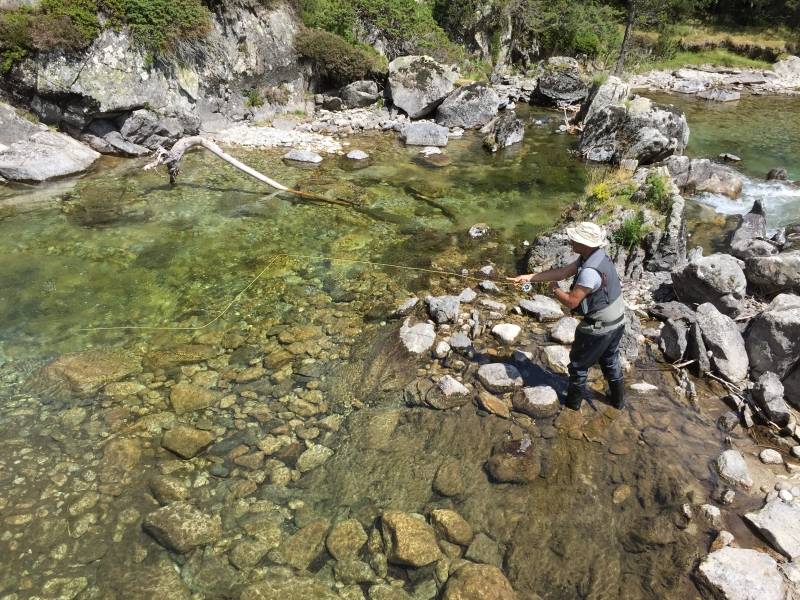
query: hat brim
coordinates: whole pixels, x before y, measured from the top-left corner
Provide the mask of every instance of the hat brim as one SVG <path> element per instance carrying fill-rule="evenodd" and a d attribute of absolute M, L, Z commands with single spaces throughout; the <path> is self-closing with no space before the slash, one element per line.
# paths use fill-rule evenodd
<path fill-rule="evenodd" d="M 567 235 L 570 240 L 588 247 L 597 248 L 604 247 L 607 243 L 607 239 L 604 238 L 600 240 L 588 238 L 581 235 L 577 230 L 577 228 L 568 227 L 566 230 Z"/>

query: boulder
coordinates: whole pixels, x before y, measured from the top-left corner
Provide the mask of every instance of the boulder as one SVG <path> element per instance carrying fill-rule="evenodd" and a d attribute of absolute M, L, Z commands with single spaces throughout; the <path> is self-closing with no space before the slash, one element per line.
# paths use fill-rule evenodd
<path fill-rule="evenodd" d="M 769 171 L 766 176 L 766 181 L 784 181 L 788 180 L 788 173 L 785 168 L 777 167 L 779 168 L 774 168 Z"/>
<path fill-rule="evenodd" d="M 460 300 L 458 296 L 447 295 L 434 297 L 429 296 L 425 299 L 430 316 L 435 322 L 440 324 L 445 323 L 454 323 L 458 320 L 460 312 Z"/>
<path fill-rule="evenodd" d="M 747 348 L 754 377 L 759 377 L 768 370 L 774 372 L 783 380 L 798 363 L 800 355 L 800 296 L 788 294 L 778 294 L 764 311 L 751 321 L 746 333 Z"/>
<path fill-rule="evenodd" d="M 429 56 L 400 56 L 388 64 L 388 84 L 393 104 L 405 112 L 410 118 L 415 119 L 431 114 L 448 94 L 452 91 L 455 83 L 459 76 L 456 68 L 440 64 Z"/>
<path fill-rule="evenodd" d="M 784 502 L 778 498 L 768 502 L 763 508 L 758 511 L 745 514 L 745 519 L 757 529 L 774 548 L 791 560 L 797 559 L 800 555 L 800 508 L 797 504 Z"/>
<path fill-rule="evenodd" d="M 747 283 L 742 267 L 743 263 L 730 255 L 717 253 L 706 257 L 699 257 L 686 264 L 683 268 L 672 273 L 673 286 L 676 294 L 682 302 L 700 303 L 709 302 L 726 315 L 736 315 L 745 296 Z"/>
<path fill-rule="evenodd" d="M 726 482 L 748 489 L 753 486 L 753 481 L 749 473 L 749 470 L 743 456 L 738 450 L 732 449 L 728 449 L 721 453 L 716 462 L 717 468 L 720 475 Z"/>
<path fill-rule="evenodd" d="M 690 159 L 685 156 L 669 156 L 662 164 L 667 167 L 671 176 L 681 192 L 691 194 L 701 192 L 706 192 L 724 195 L 735 199 L 741 195 L 743 181 L 740 175 L 731 167 L 711 162 L 709 159 Z"/>
<path fill-rule="evenodd" d="M 494 448 L 492 455 L 487 462 L 487 470 L 494 481 L 501 483 L 530 483 L 538 477 L 541 469 L 540 459 L 534 448 L 530 439 L 526 437 L 519 440 L 506 441 Z"/>
<path fill-rule="evenodd" d="M 501 394 L 511 392 L 523 385 L 522 377 L 516 367 L 503 363 L 491 363 L 480 366 L 477 375 L 479 380 L 488 391 Z"/>
<path fill-rule="evenodd" d="M 789 56 L 775 63 L 774 63 L 772 68 L 775 73 L 782 78 L 794 80 L 800 80 L 800 57 L 796 56 Z"/>
<path fill-rule="evenodd" d="M 598 111 L 584 123 L 584 127 L 578 149 L 580 155 L 590 161 L 619 163 L 626 159 L 635 159 L 640 164 L 650 164 L 664 159 L 673 154 L 682 154 L 689 140 L 689 129 L 684 113 L 672 105 L 657 104 L 646 98 L 636 96 L 633 100 L 620 104 L 609 105 Z"/>
<path fill-rule="evenodd" d="M 547 296 L 541 295 L 535 295 L 528 299 L 523 299 L 519 301 L 518 305 L 523 312 L 532 316 L 540 321 L 544 321 L 560 319 L 564 314 L 561 305 L 555 300 Z"/>
<path fill-rule="evenodd" d="M 760 408 L 764 411 L 768 418 L 781 427 L 787 426 L 792 420 L 793 416 L 784 398 L 784 387 L 779 377 L 774 372 L 765 372 L 759 378 L 751 392 L 753 398 Z"/>
<path fill-rule="evenodd" d="M 616 105 L 627 99 L 631 91 L 631 86 L 615 76 L 609 76 L 606 81 L 599 85 L 595 85 L 590 89 L 588 97 L 581 107 L 580 111 L 575 118 L 575 122 L 580 123 L 588 121 L 596 113 L 607 106 L 612 105 Z"/>
<path fill-rule="evenodd" d="M 188 502 L 174 502 L 147 515 L 143 522 L 144 529 L 165 547 L 180 554 L 185 554 L 196 547 L 215 542 L 221 535 L 222 530 L 220 515 L 207 515 Z"/>
<path fill-rule="evenodd" d="M 557 321 L 550 331 L 550 336 L 553 340 L 562 344 L 572 344 L 575 338 L 575 334 L 579 321 L 577 318 L 566 316 L 568 317 L 563 317 Z"/>
<path fill-rule="evenodd" d="M 153 150 L 160 146 L 168 146 L 182 137 L 198 134 L 200 123 L 197 117 L 183 115 L 179 116 L 162 116 L 149 109 L 137 109 L 118 119 L 119 133 L 127 141 Z"/>
<path fill-rule="evenodd" d="M 770 256 L 778 253 L 778 249 L 775 244 L 767 241 L 767 235 L 766 218 L 760 201 L 756 200 L 748 213 L 740 217 L 740 222 L 731 239 L 730 243 L 732 254 L 736 257 L 743 260 L 758 256 Z"/>
<path fill-rule="evenodd" d="M 702 588 L 706 588 L 709 597 L 725 600 L 785 600 L 787 591 L 785 581 L 778 568 L 778 563 L 768 554 L 754 550 L 726 546 L 708 555 L 698 566 L 698 578 Z"/>
<path fill-rule="evenodd" d="M 410 352 L 416 354 L 421 354 L 429 350 L 434 344 L 436 337 L 435 329 L 433 323 L 418 323 L 414 325 L 410 325 L 410 319 L 406 319 L 403 324 L 400 330 L 400 335 L 401 341 L 406 349 Z"/>
<path fill-rule="evenodd" d="M 492 88 L 482 83 L 474 83 L 457 89 L 447 96 L 437 110 L 436 115 L 436 122 L 446 127 L 457 127 L 468 129 L 484 126 L 497 115 L 500 99 Z"/>
<path fill-rule="evenodd" d="M 414 567 L 423 567 L 441 559 L 441 554 L 433 528 L 422 517 L 396 510 L 386 510 L 381 517 L 381 530 L 387 558 L 390 563 Z"/>
<path fill-rule="evenodd" d="M 653 240 L 653 249 L 645 265 L 648 271 L 654 272 L 663 271 L 670 271 L 685 264 L 687 259 L 686 246 L 686 229 L 684 216 L 685 200 L 678 192 L 677 188 L 670 180 L 668 184 L 670 189 L 670 209 L 664 229 L 657 238 Z M 656 234 L 658 232 L 651 232 L 648 236 Z"/>
<path fill-rule="evenodd" d="M 563 104 L 576 104 L 584 101 L 588 95 L 588 87 L 581 77 L 578 63 L 574 59 L 562 57 L 553 57 L 548 60 L 543 72 L 538 79 L 537 86 L 531 98 L 532 103 L 544 106 L 559 106 Z"/>
<path fill-rule="evenodd" d="M 502 571 L 497 567 L 492 565 L 467 563 L 450 576 L 444 589 L 443 600 L 517 600 L 517 596 Z"/>
<path fill-rule="evenodd" d="M 747 259 L 745 271 L 748 283 L 762 293 L 768 295 L 779 293 L 793 293 L 800 294 L 800 250 L 793 250 L 769 256 L 753 256 Z"/>
<path fill-rule="evenodd" d="M 489 151 L 494 152 L 520 142 L 523 140 L 525 131 L 524 122 L 515 115 L 514 111 L 507 111 L 491 121 L 481 129 L 481 133 L 485 134 L 483 140 L 483 144 Z"/>
<path fill-rule="evenodd" d="M 406 126 L 403 131 L 403 135 L 406 145 L 413 145 L 433 147 L 443 147 L 447 145 L 448 141 L 448 129 L 444 127 L 431 122 L 424 121 L 412 123 Z"/>
<path fill-rule="evenodd" d="M 721 313 L 710 303 L 704 303 L 697 308 L 697 322 L 706 348 L 712 352 L 711 364 L 724 378 L 733 383 L 737 383 L 747 379 L 749 367 L 748 353 L 742 336 L 735 322 L 729 317 Z"/>
<path fill-rule="evenodd" d="M 185 425 L 179 425 L 167 431 L 163 436 L 161 444 L 166 449 L 185 459 L 190 459 L 197 455 L 211 445 L 215 439 L 214 434 L 208 431 L 201 430 Z"/>
<path fill-rule="evenodd" d="M 95 119 L 90 123 L 88 128 L 81 136 L 81 140 L 93 147 L 96 150 L 104 154 L 111 154 L 132 157 L 144 156 L 150 153 L 150 149 L 144 147 L 124 139 L 114 123 L 107 119 Z"/>
<path fill-rule="evenodd" d="M 377 102 L 379 95 L 378 87 L 376 81 L 366 80 L 361 80 L 350 83 L 340 90 L 340 95 L 344 104 L 348 108 L 357 108 L 369 106 Z"/>
<path fill-rule="evenodd" d="M 689 326 L 685 321 L 668 319 L 661 328 L 659 340 L 659 347 L 667 360 L 671 362 L 676 362 L 681 360 L 686 352 L 688 347 L 688 342 Z"/>
<path fill-rule="evenodd" d="M 738 91 L 733 89 L 717 88 L 707 88 L 697 93 L 697 97 L 706 100 L 716 102 L 728 102 L 740 100 L 742 94 Z"/>
<path fill-rule="evenodd" d="M 557 392 L 551 386 L 537 386 L 533 387 L 525 387 L 515 393 L 512 401 L 514 410 L 529 415 L 535 419 L 540 418 L 546 418 L 555 416 L 560 411 L 560 404 Z"/>

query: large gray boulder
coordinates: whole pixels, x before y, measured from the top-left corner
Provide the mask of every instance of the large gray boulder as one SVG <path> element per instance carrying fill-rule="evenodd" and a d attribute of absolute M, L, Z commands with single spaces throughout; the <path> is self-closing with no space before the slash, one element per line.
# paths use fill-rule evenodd
<path fill-rule="evenodd" d="M 746 514 L 745 519 L 753 525 L 768 541 L 774 548 L 791 560 L 795 560 L 800 557 L 800 506 L 793 503 L 786 503 L 778 498 L 767 503 L 763 508 L 758 511 Z"/>
<path fill-rule="evenodd" d="M 493 89 L 482 83 L 474 83 L 457 89 L 446 97 L 436 111 L 436 122 L 447 127 L 460 127 L 466 129 L 480 127 L 486 124 L 497 115 L 500 100 Z"/>
<path fill-rule="evenodd" d="M 754 550 L 726 546 L 708 555 L 698 566 L 698 577 L 701 587 L 709 592 L 707 597 L 723 600 L 785 600 L 787 592 L 785 581 L 778 567 L 777 561 L 768 554 Z"/>
<path fill-rule="evenodd" d="M 706 257 L 700 257 L 691 261 L 679 270 L 673 271 L 672 276 L 673 286 L 676 294 L 681 301 L 691 303 L 700 303 L 709 302 L 725 314 L 730 315 L 736 315 L 745 296 L 747 284 L 741 261 L 729 255 L 717 253 Z"/>
<path fill-rule="evenodd" d="M 689 129 L 684 113 L 672 105 L 657 104 L 646 98 L 637 96 L 632 100 L 619 104 L 609 105 L 601 109 L 585 122 L 583 132 L 578 149 L 580 155 L 589 161 L 618 163 L 626 159 L 635 159 L 640 164 L 650 164 L 664 159 L 673 154 L 682 154 L 689 140 Z"/>
<path fill-rule="evenodd" d="M 775 244 L 767 241 L 766 217 L 760 201 L 756 200 L 750 211 L 741 217 L 740 222 L 731 239 L 730 246 L 733 255 L 743 260 L 758 256 L 770 256 L 778 253 L 778 249 Z"/>
<path fill-rule="evenodd" d="M 765 372 L 759 378 L 752 390 L 752 397 L 770 420 L 782 427 L 789 425 L 793 418 L 793 416 L 784 398 L 784 386 L 778 376 L 772 372 Z"/>
<path fill-rule="evenodd" d="M 789 294 L 778 294 L 768 306 L 768 307 L 751 321 L 746 333 L 747 348 L 754 377 L 759 377 L 764 373 L 770 371 L 775 373 L 783 380 L 800 361 L 800 296 Z"/>
<path fill-rule="evenodd" d="M 481 129 L 481 133 L 484 133 L 483 144 L 489 151 L 494 152 L 520 142 L 523 140 L 525 131 L 524 122 L 518 118 L 513 111 L 507 111 L 488 123 Z"/>
<path fill-rule="evenodd" d="M 128 141 L 143 146 L 152 150 L 160 146 L 170 145 L 185 135 L 194 135 L 199 132 L 200 122 L 196 116 L 180 116 L 164 117 L 149 109 L 140 109 L 129 113 L 120 118 L 118 122 L 120 134 Z"/>
<path fill-rule="evenodd" d="M 712 352 L 711 364 L 724 378 L 733 383 L 737 383 L 747 379 L 749 368 L 749 362 L 748 355 L 743 338 L 735 322 L 729 317 L 719 312 L 712 303 L 704 303 L 698 307 L 696 314 L 698 323 L 706 348 Z"/>
<path fill-rule="evenodd" d="M 749 283 L 760 292 L 768 295 L 785 292 L 792 293 L 800 293 L 800 249 L 769 256 L 753 256 L 747 259 L 745 272 Z"/>
<path fill-rule="evenodd" d="M 431 114 L 452 90 L 458 77 L 458 72 L 455 67 L 442 65 L 429 56 L 403 56 L 395 59 L 389 64 L 388 81 L 390 93 L 394 105 L 404 111 L 411 118 L 419 118 Z"/>
<path fill-rule="evenodd" d="M 583 102 L 588 95 L 588 87 L 581 77 L 578 63 L 574 59 L 563 57 L 550 58 L 538 80 L 537 86 L 531 99 L 532 103 L 544 106 L 558 106 L 562 104 L 573 104 Z"/>
<path fill-rule="evenodd" d="M 31 122 L 18 116 L 13 107 L 0 102 L 0 176 L 10 181 L 37 182 L 78 173 L 88 169 L 100 155 L 96 151 L 73 139 L 60 133 L 48 130 L 45 126 Z"/>
<path fill-rule="evenodd" d="M 379 90 L 376 82 L 369 80 L 361 80 L 350 83 L 340 90 L 340 95 L 344 105 L 348 108 L 357 108 L 369 106 L 375 103 L 379 97 Z"/>
<path fill-rule="evenodd" d="M 123 138 L 122 134 L 118 130 L 116 125 L 113 121 L 106 119 L 94 119 L 80 137 L 81 141 L 85 142 L 97 151 L 103 154 L 110 154 L 131 157 L 135 157 L 144 156 L 150 153 L 150 149 L 146 147 L 136 144 Z"/>
<path fill-rule="evenodd" d="M 593 86 L 586 101 L 585 101 L 575 119 L 576 122 L 586 122 L 595 114 L 607 106 L 618 104 L 624 100 L 630 95 L 631 89 L 630 85 L 615 76 L 609 76 L 607 80 L 598 86 Z"/>
<path fill-rule="evenodd" d="M 720 194 L 733 198 L 738 198 L 741 194 L 743 183 L 741 176 L 732 167 L 712 162 L 708 159 L 691 159 L 685 156 L 669 156 L 662 164 L 667 167 L 675 183 L 682 193 L 691 193 L 706 192 Z"/>
<path fill-rule="evenodd" d="M 669 271 L 686 264 L 687 252 L 686 248 L 685 203 L 684 198 L 679 194 L 676 186 L 670 182 L 669 186 L 670 200 L 670 210 L 664 227 L 653 244 L 654 248 L 645 265 L 650 272 Z"/>

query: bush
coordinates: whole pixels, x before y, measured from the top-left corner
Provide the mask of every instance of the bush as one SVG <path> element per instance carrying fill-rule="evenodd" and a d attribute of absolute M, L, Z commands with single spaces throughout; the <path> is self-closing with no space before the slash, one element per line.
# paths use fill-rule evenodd
<path fill-rule="evenodd" d="M 311 29 L 305 28 L 298 33 L 295 39 L 295 47 L 300 55 L 312 61 L 315 69 L 319 76 L 332 86 L 341 86 L 356 80 L 366 79 L 384 70 L 379 56 L 373 50 L 354 46 L 339 35 L 318 29 Z"/>
<path fill-rule="evenodd" d="M 623 247 L 630 251 L 632 248 L 640 246 L 646 233 L 644 222 L 644 215 L 640 210 L 635 216 L 625 219 L 619 228 L 613 234 L 613 240 L 618 246 Z"/>
<path fill-rule="evenodd" d="M 246 94 L 245 99 L 245 105 L 248 107 L 260 107 L 264 105 L 264 101 L 261 95 L 257 89 L 252 89 Z"/>
<path fill-rule="evenodd" d="M 561 0 L 546 2 L 542 0 L 526 0 L 524 13 L 528 27 L 539 40 L 542 47 L 547 53 L 572 55 L 585 54 L 593 58 L 610 58 L 618 52 L 621 41 L 621 32 L 618 25 L 620 14 L 613 7 L 595 2 L 573 2 L 569 0 Z"/>
<path fill-rule="evenodd" d="M 662 28 L 659 33 L 654 49 L 654 53 L 657 57 L 665 59 L 673 58 L 681 48 L 681 37 L 678 32 L 676 27 L 668 25 Z"/>

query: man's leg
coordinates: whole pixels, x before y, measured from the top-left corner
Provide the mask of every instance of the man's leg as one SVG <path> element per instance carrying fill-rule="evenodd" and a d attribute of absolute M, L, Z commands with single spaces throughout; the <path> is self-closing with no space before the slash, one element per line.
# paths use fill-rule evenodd
<path fill-rule="evenodd" d="M 625 329 L 624 325 L 607 334 L 608 342 L 599 360 L 601 369 L 609 386 L 609 404 L 615 408 L 620 409 L 624 407 L 624 378 L 619 353 L 619 348 Z"/>
<path fill-rule="evenodd" d="M 588 370 L 602 355 L 605 349 L 605 336 L 597 336 L 586 333 L 578 329 L 570 353 L 570 363 L 568 367 L 569 377 L 569 384 L 565 406 L 573 410 L 578 410 L 585 395 Z"/>

